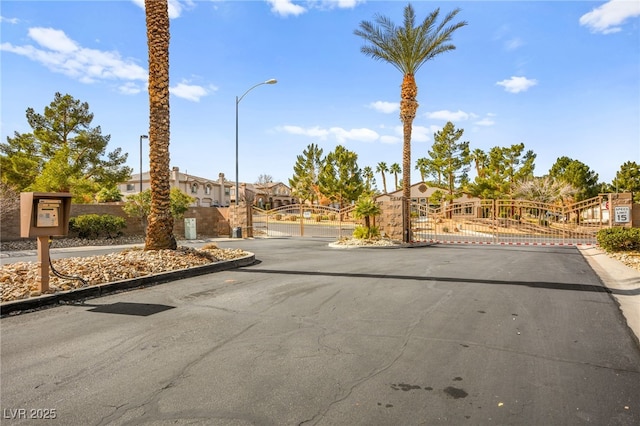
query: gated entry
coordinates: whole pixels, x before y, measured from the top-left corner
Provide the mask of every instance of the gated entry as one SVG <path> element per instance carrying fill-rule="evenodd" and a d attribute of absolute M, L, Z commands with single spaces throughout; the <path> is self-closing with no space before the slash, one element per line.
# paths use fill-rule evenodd
<path fill-rule="evenodd" d="M 596 232 L 609 224 L 609 212 L 605 208 L 605 199 L 601 196 L 566 206 L 523 200 L 510 199 L 502 200 L 483 200 L 445 205 L 437 208 L 413 203 L 411 215 L 413 240 L 444 243 L 537 245 L 587 245 L 596 244 Z"/>
<path fill-rule="evenodd" d="M 284 206 L 269 210 L 264 210 L 253 206 L 253 230 L 254 236 L 296 236 L 337 238 L 351 236 L 357 222 L 352 216 L 354 207 L 339 209 L 323 206 L 314 206 L 296 204 Z"/>

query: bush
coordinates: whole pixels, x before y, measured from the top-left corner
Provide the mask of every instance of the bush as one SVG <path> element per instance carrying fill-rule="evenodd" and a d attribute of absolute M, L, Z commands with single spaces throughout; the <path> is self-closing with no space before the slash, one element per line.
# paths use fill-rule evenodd
<path fill-rule="evenodd" d="M 369 239 L 376 238 L 380 237 L 379 227 L 375 226 L 369 227 L 361 226 L 357 226 L 353 232 L 353 237 L 357 239 Z"/>
<path fill-rule="evenodd" d="M 103 215 L 91 214 L 72 217 L 69 224 L 70 226 L 70 230 L 77 233 L 80 238 L 96 239 L 101 236 L 108 238 L 113 238 L 122 235 L 122 231 L 126 226 L 126 222 L 124 218 L 107 214 Z"/>
<path fill-rule="evenodd" d="M 601 248 L 608 252 L 640 250 L 640 228 L 628 228 L 614 227 L 612 228 L 601 229 L 597 234 L 597 241 Z"/>

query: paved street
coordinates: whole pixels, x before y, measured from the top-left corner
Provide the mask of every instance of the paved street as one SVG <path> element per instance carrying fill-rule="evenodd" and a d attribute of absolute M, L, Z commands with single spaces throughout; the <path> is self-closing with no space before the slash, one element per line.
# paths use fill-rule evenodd
<path fill-rule="evenodd" d="M 226 425 L 577 425 L 640 425 L 640 349 L 618 306 L 578 250 L 570 247 L 480 246 L 437 246 L 395 249 L 337 249 L 328 247 L 327 240 L 309 238 L 224 241 L 219 247 L 241 247 L 256 254 L 256 265 L 89 300 L 84 304 L 57 307 L 0 319 L 2 424 L 117 425 L 171 424 Z M 56 419 L 34 421 L 47 415 Z"/>

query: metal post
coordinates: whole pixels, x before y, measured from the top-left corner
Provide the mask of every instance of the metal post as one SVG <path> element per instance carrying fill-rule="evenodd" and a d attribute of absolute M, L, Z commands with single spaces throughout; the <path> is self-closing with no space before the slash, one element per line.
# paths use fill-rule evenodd
<path fill-rule="evenodd" d="M 238 142 L 238 106 L 240 102 L 244 97 L 248 93 L 253 89 L 261 85 L 268 84 L 276 84 L 278 80 L 274 79 L 269 79 L 269 80 L 259 83 L 255 85 L 250 88 L 240 97 L 236 96 L 235 107 L 236 122 L 235 135 L 236 136 L 235 141 L 236 148 L 235 161 L 235 169 L 236 174 L 235 179 L 235 188 L 236 192 L 235 197 L 235 203 L 237 207 L 239 203 L 239 183 L 238 160 L 239 155 Z"/>
<path fill-rule="evenodd" d="M 238 136 L 238 109 L 239 99 L 236 95 L 235 112 L 235 204 L 237 208 L 239 201 L 239 176 L 238 159 L 239 155 Z"/>
<path fill-rule="evenodd" d="M 143 179 L 142 175 L 143 159 L 143 151 L 142 140 L 144 139 L 148 139 L 148 135 L 140 135 L 140 176 L 139 180 L 140 188 L 140 193 L 142 193 L 143 189 Z"/>

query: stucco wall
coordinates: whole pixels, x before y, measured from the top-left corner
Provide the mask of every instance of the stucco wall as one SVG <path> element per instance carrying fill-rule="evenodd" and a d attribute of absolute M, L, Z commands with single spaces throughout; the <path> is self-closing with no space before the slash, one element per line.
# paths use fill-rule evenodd
<path fill-rule="evenodd" d="M 202 207 L 190 207 L 182 219 L 176 220 L 174 224 L 174 234 L 178 239 L 185 238 L 184 218 L 195 218 L 197 235 L 205 237 L 230 237 L 230 229 L 228 220 L 229 214 L 229 208 Z M 108 214 L 125 218 L 127 224 L 124 235 L 144 235 L 143 226 L 139 218 L 132 218 L 127 216 L 122 209 L 122 203 L 112 203 L 110 204 L 72 204 L 71 209 L 71 217 L 89 214 Z M 20 212 L 17 210 L 0 218 L 0 240 L 7 241 L 20 240 Z"/>

